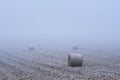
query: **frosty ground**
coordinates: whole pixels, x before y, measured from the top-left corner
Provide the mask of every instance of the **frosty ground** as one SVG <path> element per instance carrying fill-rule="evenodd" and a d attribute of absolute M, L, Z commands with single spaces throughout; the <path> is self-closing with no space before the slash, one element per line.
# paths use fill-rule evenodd
<path fill-rule="evenodd" d="M 67 58 L 69 53 L 71 53 L 71 50 L 65 49 L 52 49 L 38 48 L 34 49 L 36 50 L 30 51 L 26 48 L 21 48 L 21 49 L 3 50 L 0 51 L 0 80 L 119 80 L 120 78 L 120 55 L 118 54 L 109 54 L 109 51 L 107 55 L 106 52 L 97 50 L 93 50 L 81 49 L 77 52 L 83 55 L 84 62 L 82 67 L 68 67 L 67 62 Z"/>

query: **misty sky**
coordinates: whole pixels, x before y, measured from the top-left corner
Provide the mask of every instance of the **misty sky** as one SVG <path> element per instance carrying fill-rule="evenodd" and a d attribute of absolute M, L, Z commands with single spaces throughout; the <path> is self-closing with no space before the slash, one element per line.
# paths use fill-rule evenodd
<path fill-rule="evenodd" d="M 45 43 L 66 44 L 64 43 L 69 44 L 69 43 L 74 45 L 78 44 L 87 45 L 98 45 L 96 46 L 103 45 L 110 45 L 119 46 L 120 44 L 120 0 L 0 0 L 0 42 L 1 44 L 10 43 L 21 43 L 19 42 L 28 43 Z"/>

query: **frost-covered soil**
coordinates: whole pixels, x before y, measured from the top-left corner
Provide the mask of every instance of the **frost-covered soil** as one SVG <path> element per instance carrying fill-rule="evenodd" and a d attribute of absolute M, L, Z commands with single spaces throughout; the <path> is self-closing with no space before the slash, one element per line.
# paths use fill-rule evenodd
<path fill-rule="evenodd" d="M 82 49 L 78 52 L 81 53 L 83 55 L 84 59 L 83 66 L 81 67 L 68 67 L 67 64 L 67 55 L 72 51 L 68 50 L 50 49 L 35 49 L 34 51 L 30 51 L 26 49 L 12 49 L 14 50 L 9 51 L 11 50 L 4 51 L 6 50 L 0 52 L 0 80 L 120 80 L 120 56 L 118 55 L 111 54 L 107 53 L 107 55 L 105 52 L 101 51 L 87 50 L 82 50 Z"/>

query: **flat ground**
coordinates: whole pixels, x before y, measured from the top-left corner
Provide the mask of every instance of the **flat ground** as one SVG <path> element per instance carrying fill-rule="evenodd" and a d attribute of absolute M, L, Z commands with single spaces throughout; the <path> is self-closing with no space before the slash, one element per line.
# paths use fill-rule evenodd
<path fill-rule="evenodd" d="M 115 55 L 104 52 L 105 51 L 89 50 L 81 49 L 81 50 L 77 52 L 81 53 L 84 57 L 83 67 L 68 67 L 67 64 L 67 55 L 71 52 L 70 50 L 50 49 L 42 49 L 37 48 L 33 51 L 29 51 L 26 47 L 25 49 L 17 49 L 9 50 L 5 51 L 5 50 L 0 52 L 0 80 L 120 80 L 120 57 L 119 55 Z"/>

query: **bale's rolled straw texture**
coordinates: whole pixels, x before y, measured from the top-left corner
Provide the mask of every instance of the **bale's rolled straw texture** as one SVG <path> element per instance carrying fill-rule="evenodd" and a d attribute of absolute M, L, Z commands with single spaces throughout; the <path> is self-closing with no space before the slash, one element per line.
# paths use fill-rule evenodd
<path fill-rule="evenodd" d="M 81 67 L 83 63 L 83 56 L 80 54 L 78 54 L 72 53 L 68 55 L 68 66 L 75 67 Z"/>

